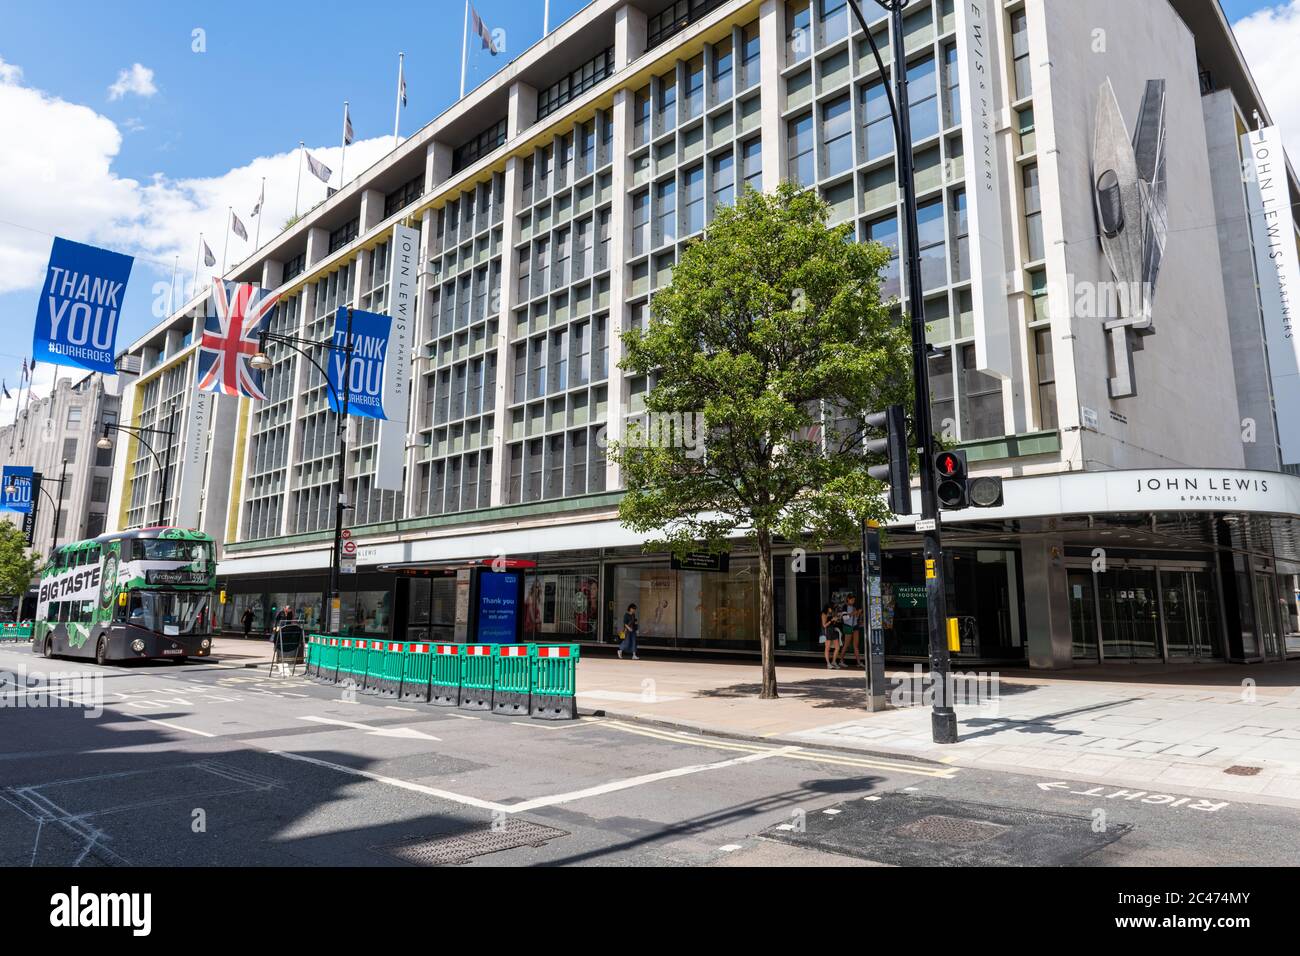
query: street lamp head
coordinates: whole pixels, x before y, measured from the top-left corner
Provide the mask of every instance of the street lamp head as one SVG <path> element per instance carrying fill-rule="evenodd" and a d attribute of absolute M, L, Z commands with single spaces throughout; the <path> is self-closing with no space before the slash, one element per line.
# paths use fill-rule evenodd
<path fill-rule="evenodd" d="M 106 432 L 96 443 L 96 448 L 103 450 L 110 450 L 113 446 L 112 440 Z"/>
<path fill-rule="evenodd" d="M 249 360 L 249 364 L 252 369 L 260 371 L 265 371 L 269 369 L 272 363 L 266 353 L 267 337 L 266 331 L 261 331 L 258 336 L 258 350 Z"/>

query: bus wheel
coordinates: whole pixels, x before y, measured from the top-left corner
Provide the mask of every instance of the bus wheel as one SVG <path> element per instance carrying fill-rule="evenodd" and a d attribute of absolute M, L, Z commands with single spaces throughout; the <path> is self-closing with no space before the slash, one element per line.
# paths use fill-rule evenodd
<path fill-rule="evenodd" d="M 49 659 L 53 657 L 53 652 L 52 637 L 48 635 L 45 639 L 42 649 L 42 655 L 44 658 Z"/>
<path fill-rule="evenodd" d="M 98 642 L 96 647 L 95 660 L 98 665 L 105 665 L 107 662 L 107 651 L 106 640 L 101 637 Z"/>

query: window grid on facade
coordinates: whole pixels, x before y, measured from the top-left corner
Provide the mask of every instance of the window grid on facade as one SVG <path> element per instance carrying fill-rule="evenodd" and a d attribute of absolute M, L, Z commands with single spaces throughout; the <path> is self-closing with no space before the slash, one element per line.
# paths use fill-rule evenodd
<path fill-rule="evenodd" d="M 597 356 L 606 355 L 610 282 L 609 233 L 612 208 L 612 114 L 601 110 L 592 124 L 581 122 L 560 132 L 553 144 L 546 144 L 520 166 L 523 172 L 518 210 L 519 241 L 513 254 L 519 266 L 509 331 L 512 378 L 507 391 L 505 503 L 520 503 L 583 494 L 604 489 L 604 459 L 595 437 L 608 405 L 607 374 Z M 581 143 L 588 134 L 599 144 L 590 160 L 580 158 L 570 170 L 546 161 L 556 149 L 562 159 L 570 136 Z"/>

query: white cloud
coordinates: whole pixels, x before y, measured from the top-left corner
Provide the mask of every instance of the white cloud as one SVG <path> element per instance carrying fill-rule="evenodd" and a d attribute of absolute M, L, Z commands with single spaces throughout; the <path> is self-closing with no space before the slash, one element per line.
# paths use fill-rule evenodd
<path fill-rule="evenodd" d="M 70 103 L 17 82 L 18 70 L 0 61 L 0 83 L 0 111 L 18 148 L 0 150 L 0 294 L 40 288 L 53 235 L 91 243 L 137 256 L 131 283 L 170 280 L 174 261 L 179 260 L 179 274 L 187 280 L 193 273 L 199 232 L 203 231 L 220 267 L 229 206 L 233 206 L 249 231 L 250 243 L 230 234 L 227 261 L 228 268 L 251 255 L 258 225 L 250 215 L 265 176 L 267 189 L 260 232 L 262 245 L 275 235 L 294 210 L 299 150 L 253 158 L 246 164 L 212 177 L 176 179 L 160 171 L 144 182 L 118 176 L 112 168 L 122 144 L 122 132 L 115 123 L 86 106 Z M 350 180 L 393 148 L 391 136 L 358 141 L 348 147 L 346 169 Z M 304 171 L 299 207 L 304 213 L 324 197 L 326 186 Z M 334 171 L 333 185 L 339 185 L 340 147 L 308 146 L 312 153 Z"/>
<path fill-rule="evenodd" d="M 1300 166 L 1300 72 L 1295 69 L 1296 52 L 1300 50 L 1300 0 L 1288 0 L 1265 8 L 1235 23 L 1233 28 L 1248 65 L 1274 121 L 1282 130 L 1288 153 L 1294 165 Z"/>
<path fill-rule="evenodd" d="M 0 56 L 0 84 L 11 83 L 16 83 L 20 81 L 22 73 L 21 67 L 6 63 Z"/>
<path fill-rule="evenodd" d="M 109 101 L 115 101 L 122 98 L 128 94 L 133 94 L 147 98 L 156 94 L 158 90 L 154 80 L 154 71 L 138 63 L 134 63 L 131 67 L 120 71 L 117 79 L 108 89 Z"/>

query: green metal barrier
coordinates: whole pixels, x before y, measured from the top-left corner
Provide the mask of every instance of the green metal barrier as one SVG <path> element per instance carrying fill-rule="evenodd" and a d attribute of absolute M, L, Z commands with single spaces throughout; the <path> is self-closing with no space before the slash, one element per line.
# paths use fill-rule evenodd
<path fill-rule="evenodd" d="M 402 700 L 425 702 L 430 701 L 430 687 L 435 656 L 432 652 L 432 646 L 427 643 L 407 643 L 402 658 L 402 672 L 400 682 L 400 696 Z"/>
<path fill-rule="evenodd" d="M 404 667 L 405 645 L 399 642 L 384 642 L 384 649 L 377 674 L 373 659 L 370 666 L 371 675 L 367 677 L 368 687 L 373 686 L 373 692 L 382 697 L 393 698 L 399 697 Z"/>
<path fill-rule="evenodd" d="M 312 676 L 317 665 L 317 638 L 313 635 L 307 635 L 304 645 L 304 666 L 305 672 L 308 677 Z"/>
<path fill-rule="evenodd" d="M 340 683 L 351 682 L 354 686 L 359 688 L 364 682 L 366 672 L 369 649 L 367 641 L 354 638 L 343 638 L 338 676 Z"/>
<path fill-rule="evenodd" d="M 359 682 L 364 693 L 371 694 L 379 694 L 379 687 L 388 653 L 388 641 L 366 641 L 367 647 L 366 669 Z"/>
<path fill-rule="evenodd" d="M 575 644 L 556 645 L 530 645 L 531 681 L 530 716 L 539 719 L 577 719 L 576 695 L 576 667 L 579 660 L 579 646 Z"/>
<path fill-rule="evenodd" d="M 14 643 L 31 640 L 34 626 L 29 622 L 24 623 L 8 623 L 0 626 L 0 642 L 9 643 Z"/>
<path fill-rule="evenodd" d="M 531 678 L 531 657 L 532 645 L 515 644 L 511 645 L 499 645 L 493 659 L 494 671 L 492 697 L 492 711 L 498 713 L 525 716 L 529 713 Z"/>
<path fill-rule="evenodd" d="M 319 681 L 332 683 L 336 681 L 340 658 L 341 642 L 339 638 L 327 635 L 317 635 L 321 641 L 320 650 L 320 662 L 315 676 Z"/>
<path fill-rule="evenodd" d="M 435 705 L 456 707 L 459 703 L 460 687 L 460 664 L 465 645 L 451 644 L 435 644 L 431 668 L 429 701 Z"/>
<path fill-rule="evenodd" d="M 492 704 L 494 673 L 494 659 L 497 645 L 481 644 L 464 645 L 460 668 L 460 692 L 458 705 L 461 709 L 474 710 L 492 710 Z"/>

